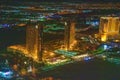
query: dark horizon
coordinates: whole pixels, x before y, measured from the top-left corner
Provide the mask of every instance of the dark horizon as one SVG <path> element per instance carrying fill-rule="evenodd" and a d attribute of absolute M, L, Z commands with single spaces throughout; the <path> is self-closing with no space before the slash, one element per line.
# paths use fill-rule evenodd
<path fill-rule="evenodd" d="M 90 3 L 97 3 L 102 2 L 103 3 L 105 2 L 110 3 L 108 2 L 112 3 L 116 2 L 120 2 L 120 0 L 18 0 L 20 1 L 14 0 L 8 0 L 10 1 L 6 0 L 0 0 L 0 2 L 6 2 L 4 3 L 11 2 L 54 2 L 52 3 L 57 2 L 77 2 Z"/>

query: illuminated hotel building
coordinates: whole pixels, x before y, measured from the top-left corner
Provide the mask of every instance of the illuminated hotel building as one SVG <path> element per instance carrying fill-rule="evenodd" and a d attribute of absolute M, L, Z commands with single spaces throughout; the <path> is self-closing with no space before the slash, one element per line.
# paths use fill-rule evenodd
<path fill-rule="evenodd" d="M 99 33 L 101 37 L 101 41 L 106 41 L 110 39 L 116 39 L 120 37 L 118 37 L 120 34 L 120 18 L 118 17 L 101 17 L 100 20 L 100 24 Z"/>
<path fill-rule="evenodd" d="M 26 31 L 26 47 L 28 55 L 29 55 L 35 60 L 42 61 L 42 52 L 41 54 L 42 48 L 42 35 L 43 37 L 42 27 L 39 23 L 38 25 L 38 22 L 30 21 L 30 23 L 28 23 Z"/>
<path fill-rule="evenodd" d="M 73 44 L 75 40 L 75 22 L 73 21 L 69 21 L 65 22 L 65 35 L 64 40 L 65 38 L 64 42 L 65 48 L 67 50 L 72 50 L 72 45 L 73 47 L 72 43 Z"/>

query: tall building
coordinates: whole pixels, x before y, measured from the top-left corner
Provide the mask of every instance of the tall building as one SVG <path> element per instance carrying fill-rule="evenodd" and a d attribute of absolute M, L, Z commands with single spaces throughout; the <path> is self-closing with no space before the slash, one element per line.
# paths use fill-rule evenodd
<path fill-rule="evenodd" d="M 73 46 L 73 44 L 75 40 L 75 22 L 70 20 L 66 22 L 65 23 L 65 35 L 64 40 L 65 38 L 64 42 L 65 48 L 67 50 L 71 50 Z"/>
<path fill-rule="evenodd" d="M 120 34 L 120 18 L 118 17 L 101 17 L 100 20 L 100 24 L 99 33 L 101 36 L 101 41 L 106 41 L 110 39 L 114 39 L 118 38 L 118 37 Z M 116 38 L 116 36 L 117 36 L 117 37 Z"/>
<path fill-rule="evenodd" d="M 26 47 L 28 55 L 29 55 L 35 60 L 42 61 L 42 40 L 43 34 L 42 30 L 43 26 L 40 24 L 37 23 L 39 22 L 31 21 L 30 21 L 27 26 L 26 33 Z"/>

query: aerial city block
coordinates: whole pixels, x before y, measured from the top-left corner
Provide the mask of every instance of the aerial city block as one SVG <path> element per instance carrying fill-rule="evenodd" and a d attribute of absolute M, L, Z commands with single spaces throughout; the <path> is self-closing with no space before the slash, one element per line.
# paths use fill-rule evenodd
<path fill-rule="evenodd" d="M 2 0 L 0 3 L 0 61 L 0 80 L 120 80 L 120 22 L 120 1 L 111 1 L 113 0 L 107 1 L 88 0 L 78 1 L 80 0 L 72 1 L 43 1 L 37 1 L 32 0 L 28 1 L 20 0 L 22 1 L 6 1 Z"/>

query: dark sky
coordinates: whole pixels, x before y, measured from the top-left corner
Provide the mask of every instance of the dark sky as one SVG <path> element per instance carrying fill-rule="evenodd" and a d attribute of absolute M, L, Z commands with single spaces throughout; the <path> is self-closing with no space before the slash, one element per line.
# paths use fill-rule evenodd
<path fill-rule="evenodd" d="M 120 2 L 120 0 L 0 0 L 0 2 L 7 2 L 5 3 L 10 2 L 80 2 L 91 3 L 95 3 L 104 2 L 102 3 L 107 2 L 111 2 L 115 3 L 113 2 L 117 3 L 115 2 Z"/>
<path fill-rule="evenodd" d="M 36 3 L 45 2 L 50 2 L 58 4 L 58 3 L 63 2 L 69 2 L 73 3 L 71 2 L 76 3 L 120 3 L 120 0 L 0 0 L 0 6 L 1 4 L 12 5 L 19 5 L 20 3 L 20 5 L 25 2 L 38 2 Z"/>
<path fill-rule="evenodd" d="M 57 2 L 62 1 L 64 2 L 65 1 L 70 1 L 75 2 L 73 1 L 84 2 L 120 2 L 120 0 L 42 0 L 43 1 L 59 1 Z M 40 1 L 40 0 L 36 0 L 36 1 Z M 35 0 L 33 0 L 33 1 L 34 1 Z"/>

